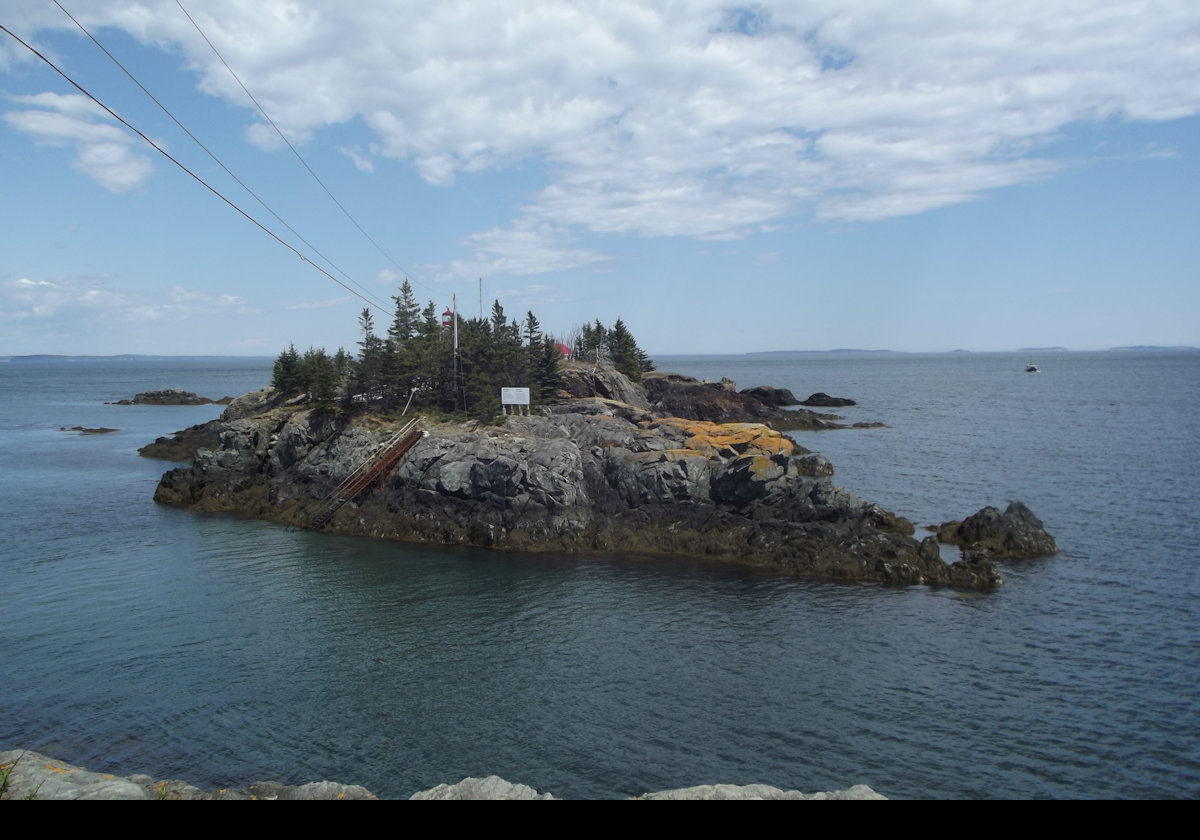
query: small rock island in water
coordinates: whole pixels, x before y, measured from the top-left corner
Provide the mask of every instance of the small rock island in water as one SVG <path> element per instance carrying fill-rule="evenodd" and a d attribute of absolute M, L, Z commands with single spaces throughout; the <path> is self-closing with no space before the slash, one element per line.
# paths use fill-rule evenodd
<path fill-rule="evenodd" d="M 537 415 L 505 417 L 498 425 L 426 423 L 425 434 L 390 472 L 335 514 L 326 528 L 336 532 L 432 543 L 565 552 L 679 554 L 771 567 L 811 577 L 988 588 L 1003 582 L 983 545 L 952 565 L 942 561 L 936 536 L 916 541 L 912 523 L 833 485 L 829 461 L 809 453 L 764 422 L 716 422 L 662 414 L 641 389 L 619 373 L 579 373 L 578 377 L 626 399 L 595 395 L 566 398 Z M 155 501 L 205 511 L 230 511 L 304 528 L 310 524 L 334 490 L 403 423 L 349 412 L 330 405 L 288 402 L 276 391 L 266 389 L 235 400 L 219 420 L 159 442 L 186 450 L 190 436 L 210 445 L 197 449 L 192 466 L 168 471 L 157 486 Z M 704 400 L 723 405 L 725 394 L 700 393 Z M 703 393 L 722 389 L 693 381 L 689 388 Z M 827 416 L 810 418 L 812 423 L 833 423 Z"/>
<path fill-rule="evenodd" d="M 288 525 L 415 542 L 561 552 L 678 555 L 749 564 L 824 579 L 989 588 L 1003 582 L 992 560 L 996 546 L 1053 548 L 1053 539 L 986 540 L 974 525 L 943 529 L 943 539 L 963 546 L 961 561 L 944 563 L 936 536 L 915 540 L 913 523 L 832 484 L 833 465 L 784 437 L 781 430 L 846 428 L 837 416 L 798 408 L 792 394 L 763 386 L 738 393 L 733 382 L 709 383 L 656 370 L 619 319 L 613 328 L 589 324 L 569 347 L 543 336 L 532 312 L 523 323 L 508 321 L 497 301 L 490 319 L 458 320 L 463 350 L 451 356 L 447 329 L 431 304 L 420 312 L 406 282 L 386 342 L 375 336 L 369 309 L 360 318 L 363 335 L 358 358 L 311 349 L 302 356 L 291 347 L 276 360 L 272 387 L 233 400 L 220 419 L 157 441 L 140 451 L 146 456 L 194 461 L 163 475 L 154 500 L 202 511 L 230 511 Z M 527 405 L 501 413 L 497 381 L 529 385 Z M 1002 521 L 994 517 L 984 525 L 1045 531 L 1025 508 Z M 378 469 L 349 490 L 344 484 L 373 464 Z M 417 431 L 397 435 L 415 416 Z"/>
<path fill-rule="evenodd" d="M 159 405 L 163 406 L 172 405 L 188 405 L 186 406 L 217 404 L 228 404 L 233 401 L 231 397 L 224 397 L 218 400 L 213 400 L 182 389 L 169 388 L 138 393 L 131 399 L 120 399 L 109 404 L 116 405 Z"/>

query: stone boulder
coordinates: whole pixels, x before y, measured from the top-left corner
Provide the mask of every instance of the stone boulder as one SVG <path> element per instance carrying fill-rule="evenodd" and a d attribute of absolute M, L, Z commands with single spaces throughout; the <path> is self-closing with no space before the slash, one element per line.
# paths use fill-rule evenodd
<path fill-rule="evenodd" d="M 1058 549 L 1054 539 L 1045 529 L 1042 522 L 1021 501 L 1012 501 L 1003 513 L 993 506 L 985 507 L 960 523 L 952 521 L 942 524 L 938 529 L 938 538 L 943 542 L 960 546 L 967 551 L 979 553 L 991 558 L 1026 559 L 1056 554 Z"/>
<path fill-rule="evenodd" d="M 377 798 L 363 787 L 326 781 L 292 786 L 276 782 L 257 782 L 242 788 L 225 788 L 215 791 L 206 791 L 181 780 L 158 780 L 143 774 L 121 777 L 87 770 L 32 751 L 13 750 L 0 753 L 0 770 L 6 783 L 0 791 L 0 800 L 129 800 L 146 801 L 169 800 L 368 800 Z"/>
<path fill-rule="evenodd" d="M 780 407 L 790 406 L 799 404 L 799 402 L 791 391 L 787 389 L 780 389 L 769 386 L 757 386 L 752 388 L 744 389 L 739 393 L 750 396 L 766 405 Z"/>
<path fill-rule="evenodd" d="M 138 454 L 145 457 L 173 461 L 191 461 L 201 448 L 213 449 L 219 445 L 219 435 L 222 420 L 213 420 L 202 424 L 198 424 L 169 436 L 159 437 L 152 443 L 139 448 Z"/>
<path fill-rule="evenodd" d="M 619 371 L 603 367 L 597 368 L 577 362 L 564 362 L 561 367 L 563 390 L 573 398 L 593 398 L 597 397 L 622 403 L 645 410 L 650 408 L 645 390 Z"/>
<path fill-rule="evenodd" d="M 410 801 L 468 801 L 491 800 L 514 801 L 551 801 L 557 799 L 549 793 L 543 793 L 523 784 L 509 782 L 498 776 L 493 775 L 483 778 L 467 778 L 455 784 L 441 784 L 433 788 L 413 794 Z"/>
<path fill-rule="evenodd" d="M 270 387 L 266 387 L 256 391 L 248 393 L 230 401 L 220 418 L 225 421 L 230 421 L 258 415 L 269 409 L 281 405 L 286 396 Z"/>
<path fill-rule="evenodd" d="M 698 786 L 643 794 L 639 799 L 644 800 L 679 801 L 775 801 L 780 800 L 803 801 L 876 801 L 888 799 L 866 785 L 856 785 L 846 790 L 805 794 L 796 790 L 783 790 L 766 784 L 735 785 L 729 784 L 699 785 Z"/>
<path fill-rule="evenodd" d="M 853 406 L 857 404 L 855 400 L 847 398 L 837 397 L 833 397 L 823 392 L 817 392 L 812 394 L 805 400 L 798 404 L 811 407 L 840 407 Z"/>

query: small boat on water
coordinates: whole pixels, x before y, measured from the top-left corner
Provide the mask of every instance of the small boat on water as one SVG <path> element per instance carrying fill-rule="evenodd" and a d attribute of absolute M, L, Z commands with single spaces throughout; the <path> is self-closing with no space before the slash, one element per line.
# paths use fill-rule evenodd
<path fill-rule="evenodd" d="M 1030 373 L 1039 373 L 1040 369 L 1030 360 L 1025 367 L 1025 372 Z"/>

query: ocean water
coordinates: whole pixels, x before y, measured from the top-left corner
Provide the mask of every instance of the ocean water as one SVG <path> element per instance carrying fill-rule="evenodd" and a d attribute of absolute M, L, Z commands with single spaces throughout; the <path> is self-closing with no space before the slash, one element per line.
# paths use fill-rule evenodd
<path fill-rule="evenodd" d="M 693 784 L 761 782 L 809 791 L 866 783 L 890 797 L 1194 797 L 1200 794 L 1200 575 L 1196 574 L 1200 479 L 1200 353 L 1048 353 L 1031 376 L 1014 354 L 680 357 L 657 359 L 660 367 L 703 377 L 854 397 L 860 405 L 836 411 L 849 421 L 878 420 L 888 428 L 794 434 L 802 445 L 831 457 L 839 484 L 925 525 L 1021 498 L 1041 517 L 1062 548 L 1056 557 L 1002 566 L 1007 585 L 990 594 L 807 581 L 690 558 L 582 557 L 452 549 L 305 533 L 232 517 L 191 515 L 151 502 L 156 479 L 171 464 L 139 458 L 136 449 L 153 438 L 218 415 L 220 407 L 121 407 L 102 404 L 149 388 L 180 387 L 213 397 L 256 389 L 269 380 L 270 359 L 0 364 L 0 748 L 28 747 L 92 769 L 187 780 L 208 787 L 334 779 L 395 797 L 471 775 L 497 774 L 564 797 L 620 797 Z M 86 436 L 58 431 L 72 425 L 117 427 L 113 434 Z"/>

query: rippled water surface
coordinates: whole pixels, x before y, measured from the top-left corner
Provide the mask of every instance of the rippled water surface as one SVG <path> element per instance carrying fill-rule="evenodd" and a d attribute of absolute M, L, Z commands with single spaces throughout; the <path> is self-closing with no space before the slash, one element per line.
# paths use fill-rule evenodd
<path fill-rule="evenodd" d="M 889 428 L 796 435 L 798 441 L 835 461 L 838 483 L 925 525 L 1020 497 L 1044 520 L 1064 551 L 1054 558 L 1003 567 L 1007 586 L 990 595 L 809 582 L 688 559 L 588 558 L 445 549 L 309 534 L 227 517 L 196 516 L 153 505 L 150 494 L 165 464 L 136 457 L 142 443 L 218 414 L 216 407 L 116 407 L 102 404 L 152 387 L 183 387 L 212 397 L 265 385 L 270 361 L 0 365 L 0 616 L 0 748 L 29 747 L 99 770 L 183 778 L 204 786 L 331 778 L 394 797 L 469 775 L 495 774 L 567 797 L 614 797 L 717 780 L 815 790 L 865 783 L 893 797 L 1193 797 L 1200 793 L 1200 640 L 1196 602 L 1200 355 L 1072 353 L 1037 360 L 1045 372 L 1027 376 L 1015 355 L 674 358 L 659 366 L 704 377 L 855 397 L 846 420 L 880 420 Z M 114 434 L 86 437 L 57 431 L 62 426 L 115 426 Z"/>

